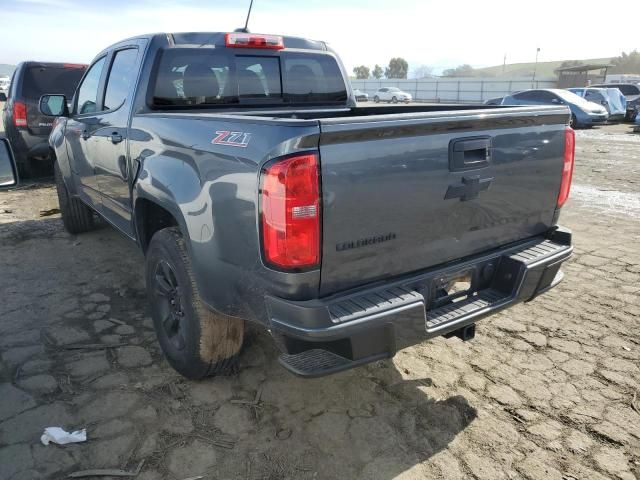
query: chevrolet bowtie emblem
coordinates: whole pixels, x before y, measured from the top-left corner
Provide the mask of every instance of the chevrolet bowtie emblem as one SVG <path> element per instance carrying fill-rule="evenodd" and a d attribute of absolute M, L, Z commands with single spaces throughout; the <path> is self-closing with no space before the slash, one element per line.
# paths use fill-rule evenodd
<path fill-rule="evenodd" d="M 462 185 L 453 185 L 449 186 L 444 199 L 449 199 L 458 198 L 462 201 L 467 201 L 478 197 L 480 192 L 489 189 L 491 183 L 494 178 L 487 178 L 481 179 L 479 175 L 472 177 L 462 177 Z"/>

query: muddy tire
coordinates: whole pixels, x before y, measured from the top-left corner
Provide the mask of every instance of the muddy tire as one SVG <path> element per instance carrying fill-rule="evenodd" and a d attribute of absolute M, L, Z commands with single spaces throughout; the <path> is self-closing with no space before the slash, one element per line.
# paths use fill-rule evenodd
<path fill-rule="evenodd" d="M 198 379 L 208 376 L 226 373 L 235 366 L 243 342 L 244 332 L 244 324 L 243 320 L 218 314 L 210 310 L 201 299 L 192 269 L 185 242 L 178 228 L 172 227 L 158 231 L 153 237 L 149 245 L 145 260 L 147 293 L 156 332 L 160 345 L 167 360 L 174 369 L 187 378 Z"/>
<path fill-rule="evenodd" d="M 94 214 L 92 210 L 78 199 L 70 196 L 61 174 L 57 161 L 54 165 L 54 175 L 60 210 L 63 223 L 65 230 L 72 234 L 76 234 L 92 230 L 94 227 Z"/>

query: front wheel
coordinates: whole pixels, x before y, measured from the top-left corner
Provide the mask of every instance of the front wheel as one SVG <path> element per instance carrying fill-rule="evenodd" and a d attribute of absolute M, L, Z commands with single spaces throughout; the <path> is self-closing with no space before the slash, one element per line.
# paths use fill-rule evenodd
<path fill-rule="evenodd" d="M 177 227 L 161 229 L 153 237 L 150 243 L 145 262 L 146 287 L 155 329 L 162 350 L 169 363 L 174 369 L 187 378 L 196 379 L 227 372 L 234 366 L 243 343 L 244 331 L 244 324 L 243 320 L 216 313 L 210 310 L 201 299 L 192 269 L 185 242 Z"/>
<path fill-rule="evenodd" d="M 577 118 L 574 113 L 571 116 L 570 123 L 570 127 L 574 129 L 578 128 L 578 123 Z"/>
<path fill-rule="evenodd" d="M 380 102 L 380 98 L 378 96 L 374 96 L 374 100 L 373 98 L 374 103 L 378 103 Z"/>
<path fill-rule="evenodd" d="M 393 96 L 391 102 L 395 104 L 395 103 L 399 102 L 398 101 L 397 97 L 394 96 L 394 98 Z"/>

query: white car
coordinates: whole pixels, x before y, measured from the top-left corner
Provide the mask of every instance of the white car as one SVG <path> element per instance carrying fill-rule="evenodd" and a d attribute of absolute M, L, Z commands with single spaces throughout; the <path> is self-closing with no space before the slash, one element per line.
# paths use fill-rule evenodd
<path fill-rule="evenodd" d="M 378 90 L 374 95 L 373 99 L 375 103 L 383 101 L 394 103 L 401 102 L 408 103 L 412 101 L 412 96 L 408 93 L 403 91 L 396 87 L 383 87 Z"/>
<path fill-rule="evenodd" d="M 7 76 L 6 78 L 0 78 L 0 92 L 6 94 L 4 95 L 8 95 L 8 92 L 10 84 L 10 80 Z"/>

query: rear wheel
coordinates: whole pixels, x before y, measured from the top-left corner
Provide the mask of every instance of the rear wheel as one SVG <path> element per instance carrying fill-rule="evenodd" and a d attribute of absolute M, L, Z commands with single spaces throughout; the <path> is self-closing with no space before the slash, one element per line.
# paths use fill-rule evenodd
<path fill-rule="evenodd" d="M 54 174 L 56 187 L 61 215 L 64 227 L 70 234 L 76 234 L 88 231 L 94 229 L 94 215 L 92 210 L 78 199 L 71 196 L 68 191 L 63 179 L 57 161 L 54 165 Z"/>
<path fill-rule="evenodd" d="M 200 296 L 188 255 L 185 242 L 178 228 L 172 227 L 158 231 L 152 238 L 146 257 L 146 284 L 154 325 L 161 348 L 171 366 L 182 375 L 191 379 L 197 379 L 212 375 L 225 373 L 235 365 L 243 342 L 244 332 L 244 324 L 242 320 L 213 312 L 205 305 Z"/>
<path fill-rule="evenodd" d="M 379 97 L 376 94 L 373 99 L 374 103 L 379 103 L 380 101 Z"/>

